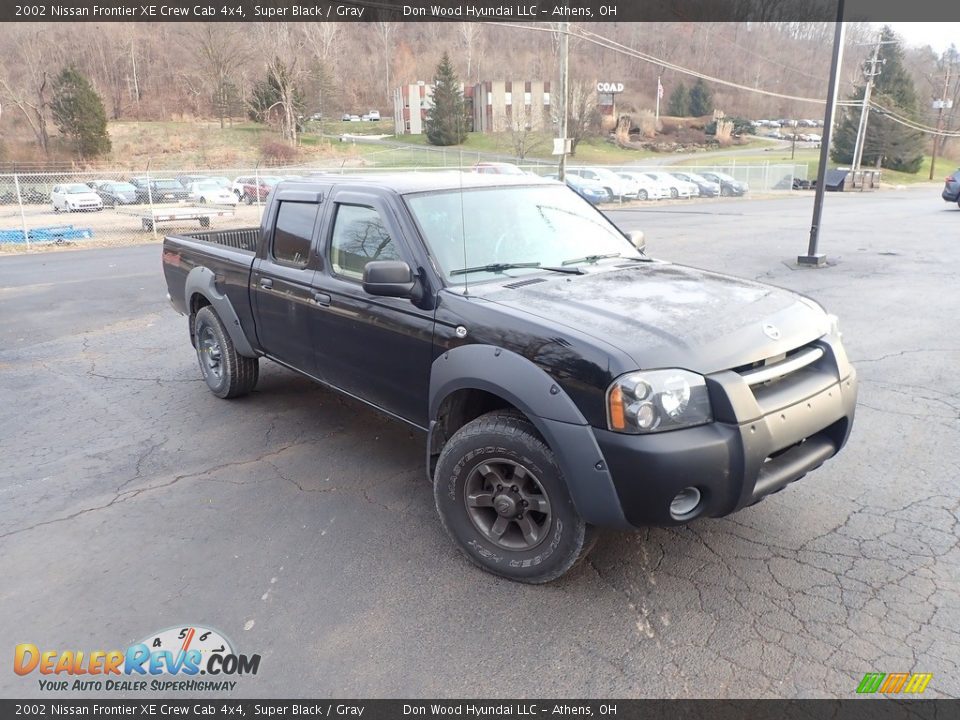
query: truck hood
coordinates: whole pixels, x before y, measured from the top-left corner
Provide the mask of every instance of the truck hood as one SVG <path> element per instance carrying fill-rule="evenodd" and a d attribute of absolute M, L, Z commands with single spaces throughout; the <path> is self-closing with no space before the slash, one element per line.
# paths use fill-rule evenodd
<path fill-rule="evenodd" d="M 531 283 L 511 288 L 500 284 L 481 294 L 488 300 L 592 336 L 622 350 L 641 368 L 679 367 L 705 374 L 748 364 L 800 347 L 829 331 L 827 316 L 815 302 L 787 290 L 760 283 L 669 263 L 633 263 L 627 267 L 608 270 L 593 270 L 583 276 L 538 277 Z"/>

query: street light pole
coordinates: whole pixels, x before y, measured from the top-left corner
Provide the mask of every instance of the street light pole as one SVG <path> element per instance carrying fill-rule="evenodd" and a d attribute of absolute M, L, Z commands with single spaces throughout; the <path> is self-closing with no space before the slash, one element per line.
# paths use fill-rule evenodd
<path fill-rule="evenodd" d="M 825 176 L 829 155 L 829 149 L 836 106 L 836 99 L 845 33 L 843 20 L 844 8 L 844 0 L 838 0 L 837 13 L 829 83 L 824 120 L 824 124 L 812 220 L 807 254 L 797 256 L 797 263 L 803 266 L 821 267 L 826 265 L 826 255 L 817 252 L 825 186 Z"/>

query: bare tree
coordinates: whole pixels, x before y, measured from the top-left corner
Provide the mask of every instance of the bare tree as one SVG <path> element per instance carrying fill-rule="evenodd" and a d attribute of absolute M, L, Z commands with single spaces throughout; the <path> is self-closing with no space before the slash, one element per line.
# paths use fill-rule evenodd
<path fill-rule="evenodd" d="M 208 81 L 212 103 L 218 115 L 221 129 L 225 126 L 225 117 L 229 112 L 236 86 L 234 79 L 237 70 L 251 54 L 248 43 L 240 32 L 238 26 L 229 23 L 223 24 L 204 23 L 199 25 L 194 35 L 192 43 L 199 63 Z"/>
<path fill-rule="evenodd" d="M 47 121 L 51 80 L 47 71 L 56 67 L 56 42 L 43 26 L 19 27 L 14 37 L 14 51 L 0 56 L 0 92 L 4 100 L 19 110 L 30 128 L 37 144 L 45 154 L 49 154 L 49 135 Z M 15 64 L 7 62 L 16 59 Z"/>
<path fill-rule="evenodd" d="M 465 81 L 470 82 L 473 69 L 473 61 L 474 55 L 482 41 L 483 33 L 483 27 L 480 23 L 466 22 L 459 23 L 459 33 L 462 47 L 464 51 L 466 63 L 466 71 L 464 77 Z M 479 83 L 479 72 L 475 81 Z"/>
<path fill-rule="evenodd" d="M 387 101 L 391 100 L 390 59 L 392 55 L 392 49 L 391 42 L 396 29 L 396 24 L 384 21 L 377 21 L 375 24 L 379 35 L 383 45 L 384 63 L 384 95 Z"/>
<path fill-rule="evenodd" d="M 309 71 L 304 35 L 299 31 L 300 23 L 263 23 L 258 25 L 261 45 L 268 75 L 274 84 L 279 94 L 277 105 L 280 111 L 281 136 L 292 145 L 297 145 L 298 122 L 297 111 L 297 96 Z"/>

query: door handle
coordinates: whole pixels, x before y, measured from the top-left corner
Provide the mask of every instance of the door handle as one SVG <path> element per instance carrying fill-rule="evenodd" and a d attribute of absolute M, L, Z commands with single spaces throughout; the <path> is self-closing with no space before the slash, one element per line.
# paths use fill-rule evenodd
<path fill-rule="evenodd" d="M 325 293 L 316 293 L 313 297 L 314 301 L 319 305 L 327 307 L 330 306 L 332 299 L 330 295 Z"/>
<path fill-rule="evenodd" d="M 273 289 L 273 283 L 272 279 L 268 278 L 261 278 L 259 282 L 261 288 L 266 289 Z"/>

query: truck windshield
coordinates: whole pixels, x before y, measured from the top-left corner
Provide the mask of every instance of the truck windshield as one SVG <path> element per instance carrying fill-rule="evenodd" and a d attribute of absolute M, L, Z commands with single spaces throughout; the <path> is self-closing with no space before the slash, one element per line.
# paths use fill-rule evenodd
<path fill-rule="evenodd" d="M 460 283 L 465 276 L 472 282 L 500 277 L 542 272 L 547 267 L 600 256 L 642 257 L 635 248 L 607 219 L 565 186 L 538 185 L 465 189 L 407 196 L 406 201 L 419 226 L 439 270 L 453 283 Z"/>

